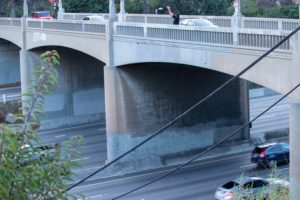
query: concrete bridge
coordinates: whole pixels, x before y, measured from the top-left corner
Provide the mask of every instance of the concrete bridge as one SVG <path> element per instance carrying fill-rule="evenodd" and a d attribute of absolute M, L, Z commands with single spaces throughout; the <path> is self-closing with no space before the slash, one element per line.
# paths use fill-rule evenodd
<path fill-rule="evenodd" d="M 0 18 L 0 29 L 1 47 L 4 53 L 0 57 L 8 77 L 20 73 L 22 91 L 27 91 L 32 71 L 39 61 L 39 54 L 49 48 L 58 50 L 62 58 L 59 71 L 61 84 L 53 96 L 46 97 L 46 111 L 48 115 L 43 124 L 47 127 L 106 119 L 108 148 L 108 158 L 111 160 L 147 137 L 226 81 L 233 75 L 235 75 L 283 38 L 295 27 L 299 24 L 299 20 L 294 20 L 229 17 L 208 17 L 221 27 L 215 28 L 188 27 L 169 25 L 171 18 L 164 16 L 123 14 L 118 22 L 112 13 L 107 23 L 94 24 L 79 20 L 84 14 L 61 14 L 61 20 L 44 21 L 43 20 Z M 299 34 L 297 34 L 249 71 L 239 80 L 217 97 L 171 127 L 162 135 L 146 145 L 143 149 L 128 157 L 122 164 L 129 164 L 137 169 L 141 166 L 161 166 L 167 159 L 194 154 L 219 141 L 224 135 L 240 127 L 249 120 L 247 80 L 264 86 L 284 94 L 300 82 L 300 45 Z M 290 124 L 292 164 L 300 164 L 300 157 L 295 152 L 300 136 L 297 132 L 300 128 L 300 91 L 298 90 L 290 95 Z M 249 130 L 247 129 L 230 140 L 235 142 L 249 140 Z M 291 167 L 291 172 L 296 179 L 299 188 L 300 173 Z M 12 63 L 17 64 L 16 68 L 10 67 Z M 13 82 L 16 78 L 5 80 Z"/>

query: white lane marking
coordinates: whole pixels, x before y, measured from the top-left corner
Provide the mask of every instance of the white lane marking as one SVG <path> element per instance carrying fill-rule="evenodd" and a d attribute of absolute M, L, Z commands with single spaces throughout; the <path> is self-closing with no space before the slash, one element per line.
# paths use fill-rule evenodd
<path fill-rule="evenodd" d="M 90 159 L 90 157 L 83 157 L 85 158 L 81 158 L 72 160 L 73 161 L 77 161 L 86 160 Z"/>
<path fill-rule="evenodd" d="M 55 136 L 55 138 L 64 137 L 67 135 L 57 135 L 59 136 Z"/>
<path fill-rule="evenodd" d="M 92 199 L 100 197 L 104 197 L 106 195 L 94 195 L 96 196 L 92 196 L 85 198 L 88 199 Z"/>
<path fill-rule="evenodd" d="M 289 170 L 289 168 L 282 168 L 284 169 L 280 169 L 277 171 L 282 171 Z"/>
<path fill-rule="evenodd" d="M 123 178 L 112 180 L 102 182 L 98 183 L 91 184 L 80 186 L 75 187 L 74 190 L 77 189 L 87 187 L 98 185 L 110 183 L 121 181 L 132 179 L 136 178 L 143 177 L 160 173 L 166 172 L 175 168 L 169 168 L 171 169 L 167 169 L 159 171 L 143 174 L 133 176 L 129 177 Z M 198 166 L 211 163 L 215 163 L 215 162 L 227 160 L 236 158 L 245 156 L 250 154 L 241 154 L 243 155 L 234 156 L 226 158 L 224 158 L 216 160 L 209 161 L 186 166 L 182 168 L 188 168 L 196 166 Z M 93 180 L 92 178 L 91 180 Z"/>
<path fill-rule="evenodd" d="M 103 125 L 106 123 L 94 123 L 96 124 L 91 124 L 79 126 L 77 126 L 66 128 L 58 129 L 47 131 L 41 131 L 41 133 L 49 133 L 57 131 L 62 131 L 75 129 L 80 128 L 88 127 L 96 125 Z"/>
<path fill-rule="evenodd" d="M 105 128 L 101 129 L 97 129 L 100 131 L 103 131 L 107 129 Z"/>
<path fill-rule="evenodd" d="M 239 167 L 242 168 L 253 167 L 257 165 L 255 164 L 250 164 L 241 166 Z"/>

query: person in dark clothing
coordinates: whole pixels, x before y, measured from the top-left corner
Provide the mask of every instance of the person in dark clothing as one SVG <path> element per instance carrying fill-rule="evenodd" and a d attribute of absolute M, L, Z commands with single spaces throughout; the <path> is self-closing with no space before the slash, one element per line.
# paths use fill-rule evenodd
<path fill-rule="evenodd" d="M 180 15 L 178 14 L 174 14 L 169 6 L 167 6 L 167 9 L 169 14 L 173 19 L 173 24 L 175 25 L 179 25 L 180 19 Z"/>

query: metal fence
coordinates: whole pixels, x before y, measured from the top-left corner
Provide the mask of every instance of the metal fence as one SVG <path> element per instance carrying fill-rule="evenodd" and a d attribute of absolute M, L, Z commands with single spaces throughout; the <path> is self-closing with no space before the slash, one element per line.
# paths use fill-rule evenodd
<path fill-rule="evenodd" d="M 182 41 L 194 43 L 205 43 L 225 45 L 232 45 L 249 47 L 258 48 L 270 48 L 276 44 L 289 33 L 285 31 L 280 32 L 272 30 L 263 30 L 239 29 L 235 31 L 229 28 L 209 28 L 187 27 L 176 26 L 172 25 L 152 24 L 126 23 L 115 23 L 114 32 L 116 36 L 137 37 L 146 38 L 174 41 Z M 281 45 L 278 49 L 288 50 L 292 49 L 289 40 Z"/>
<path fill-rule="evenodd" d="M 27 27 L 32 28 L 44 29 L 53 30 L 73 31 L 79 32 L 83 32 L 98 33 L 105 34 L 106 32 L 106 24 L 104 23 L 92 23 L 88 21 L 72 20 L 32 20 L 28 19 L 27 22 Z"/>
<path fill-rule="evenodd" d="M 7 26 L 20 27 L 21 25 L 21 19 L 19 18 L 0 18 L 0 26 Z"/>
<path fill-rule="evenodd" d="M 295 28 L 300 25 L 300 21 L 296 19 L 271 18 L 266 18 L 246 17 L 240 17 L 240 28 L 262 29 L 275 30 L 291 30 Z M 155 14 L 126 14 L 125 17 L 126 22 L 142 23 L 157 24 L 172 24 L 172 19 L 169 15 Z M 233 16 L 209 16 L 187 15 L 181 15 L 181 19 L 194 18 L 203 18 L 208 19 L 218 26 L 223 27 L 233 27 Z M 101 14 L 97 13 L 64 13 L 63 19 L 79 20 L 86 16 L 91 15 L 101 15 L 108 19 L 108 13 Z"/>

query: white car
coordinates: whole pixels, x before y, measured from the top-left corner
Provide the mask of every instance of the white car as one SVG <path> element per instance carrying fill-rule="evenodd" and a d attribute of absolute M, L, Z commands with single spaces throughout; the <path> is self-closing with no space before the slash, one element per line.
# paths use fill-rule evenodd
<path fill-rule="evenodd" d="M 217 26 L 210 21 L 206 19 L 200 18 L 196 19 L 185 19 L 179 22 L 181 23 L 178 24 L 182 25 L 189 26 L 206 27 L 219 27 Z"/>
<path fill-rule="evenodd" d="M 82 19 L 82 20 L 87 21 L 98 23 L 101 22 L 99 23 L 105 22 L 105 18 L 103 16 L 93 15 L 91 16 L 87 16 Z"/>
<path fill-rule="evenodd" d="M 244 199 L 253 199 L 250 197 L 254 197 L 257 195 L 263 195 L 263 197 L 267 198 L 270 191 L 275 188 L 276 189 L 288 189 L 289 184 L 287 181 L 280 179 L 276 179 L 272 178 L 266 179 L 258 177 L 242 177 L 226 183 L 222 186 L 218 188 L 217 189 L 215 193 L 215 199 L 220 200 Z"/>

